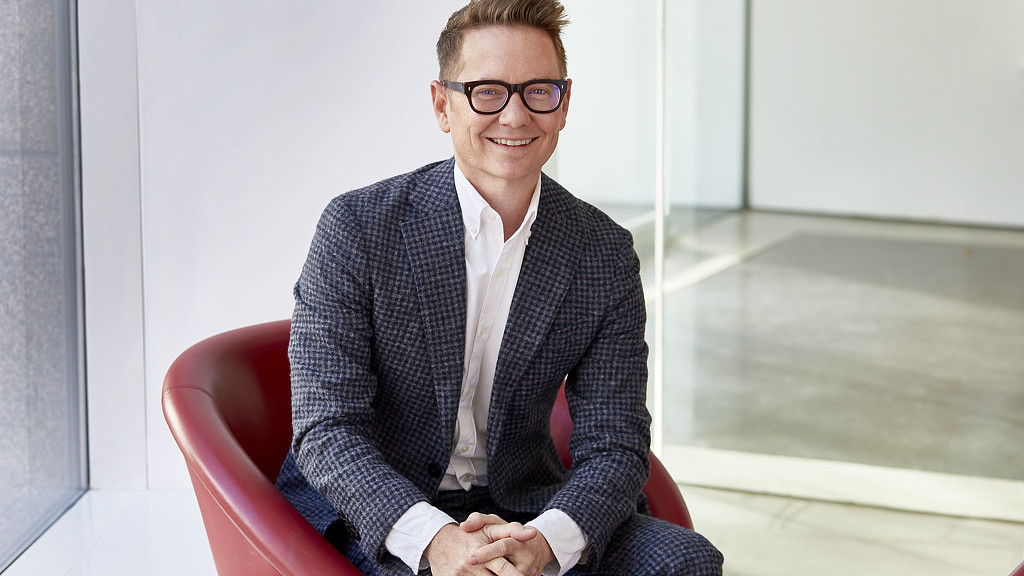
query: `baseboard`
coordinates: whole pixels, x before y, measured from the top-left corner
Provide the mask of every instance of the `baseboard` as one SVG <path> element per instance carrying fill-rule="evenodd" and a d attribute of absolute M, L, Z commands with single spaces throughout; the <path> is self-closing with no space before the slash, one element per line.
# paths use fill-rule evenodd
<path fill-rule="evenodd" d="M 838 462 L 759 454 L 666 444 L 659 456 L 675 480 L 684 484 L 750 492 L 969 518 L 1024 523 L 1024 482 L 1010 480 L 964 476 L 916 470 L 897 469 L 844 462 Z"/>

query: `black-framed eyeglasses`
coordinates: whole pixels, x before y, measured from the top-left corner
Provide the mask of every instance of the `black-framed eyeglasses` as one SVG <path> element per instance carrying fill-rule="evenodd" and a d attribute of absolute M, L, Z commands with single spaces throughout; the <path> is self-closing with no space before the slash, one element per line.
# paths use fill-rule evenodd
<path fill-rule="evenodd" d="M 496 80 L 483 80 L 471 82 L 445 82 L 444 85 L 448 88 L 465 94 L 473 111 L 480 114 L 496 114 L 502 111 L 508 103 L 512 93 L 518 93 L 527 109 L 535 113 L 552 113 L 560 107 L 568 87 L 568 80 L 546 79 L 538 79 L 520 84 L 510 84 Z"/>

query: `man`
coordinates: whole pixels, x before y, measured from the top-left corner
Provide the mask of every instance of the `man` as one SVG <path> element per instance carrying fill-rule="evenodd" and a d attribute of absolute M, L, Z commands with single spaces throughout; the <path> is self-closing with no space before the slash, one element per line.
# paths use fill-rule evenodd
<path fill-rule="evenodd" d="M 641 492 L 648 476 L 649 416 L 645 407 L 647 347 L 644 342 L 645 313 L 638 263 L 629 233 L 540 173 L 565 125 L 571 93 L 559 31 L 566 22 L 558 0 L 475 0 L 451 17 L 438 43 L 440 78 L 430 85 L 434 111 L 441 130 L 452 135 L 454 158 L 338 197 L 325 209 L 298 284 L 289 355 L 292 368 L 294 442 L 277 484 L 296 507 L 366 574 L 507 574 L 515 576 L 546 574 L 721 574 L 721 555 L 699 535 L 638 513 L 647 508 Z M 573 422 L 571 475 L 563 469 L 547 428 L 551 410 L 563 378 Z"/>

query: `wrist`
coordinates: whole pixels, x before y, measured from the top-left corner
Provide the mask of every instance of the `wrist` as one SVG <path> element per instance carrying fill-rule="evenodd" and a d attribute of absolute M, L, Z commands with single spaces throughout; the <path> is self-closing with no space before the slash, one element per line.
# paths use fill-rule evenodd
<path fill-rule="evenodd" d="M 445 542 L 450 540 L 452 536 L 452 531 L 460 531 L 458 525 L 453 523 L 449 523 L 444 525 L 439 529 L 423 551 L 423 556 L 428 565 L 433 564 L 436 559 L 435 556 L 438 554 L 444 554 Z"/>
<path fill-rule="evenodd" d="M 535 548 L 536 557 L 543 562 L 545 569 L 554 567 L 556 574 L 560 567 L 557 557 L 551 547 L 543 533 L 538 530 L 537 536 L 531 542 Z"/>
<path fill-rule="evenodd" d="M 415 573 L 427 567 L 427 560 L 426 549 L 441 528 L 446 525 L 454 523 L 453 519 L 448 515 L 425 502 L 419 502 L 410 508 L 394 525 L 385 540 L 385 546 L 390 553 L 398 558 Z"/>
<path fill-rule="evenodd" d="M 545 564 L 545 574 L 559 574 L 568 571 L 584 559 L 585 552 L 589 545 L 589 541 L 577 525 L 567 514 L 557 509 L 549 509 L 526 525 L 537 529 L 554 561 Z"/>

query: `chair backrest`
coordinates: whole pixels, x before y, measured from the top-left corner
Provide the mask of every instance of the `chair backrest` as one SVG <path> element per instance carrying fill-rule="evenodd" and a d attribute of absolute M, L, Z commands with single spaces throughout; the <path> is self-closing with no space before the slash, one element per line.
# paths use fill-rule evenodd
<path fill-rule="evenodd" d="M 164 381 L 162 400 L 164 414 L 173 435 L 186 460 L 219 576 L 306 575 L 332 574 L 354 576 L 361 574 L 290 505 L 273 484 L 291 440 L 289 368 L 287 354 L 290 322 L 286 320 L 239 329 L 215 336 L 188 348 L 172 365 Z"/>
<path fill-rule="evenodd" d="M 183 387 L 198 388 L 208 395 L 219 410 L 235 440 L 267 478 L 274 480 L 289 448 L 292 434 L 291 421 L 290 369 L 287 356 L 290 322 L 286 320 L 221 334 L 206 340 L 192 349 L 183 362 L 172 367 L 166 392 Z"/>
<path fill-rule="evenodd" d="M 164 416 L 186 461 L 220 576 L 239 574 L 244 576 L 326 574 L 354 576 L 361 574 L 306 522 L 274 487 L 274 481 L 288 450 L 291 441 L 290 374 L 287 355 L 290 321 L 284 320 L 234 330 L 204 340 L 182 353 L 170 368 L 164 382 L 162 400 Z M 653 515 L 692 529 L 692 522 L 679 489 L 656 457 L 651 453 L 652 474 L 645 490 Z M 563 392 L 552 414 L 551 430 L 566 467 L 572 462 L 568 454 L 568 439 L 572 426 Z"/>

